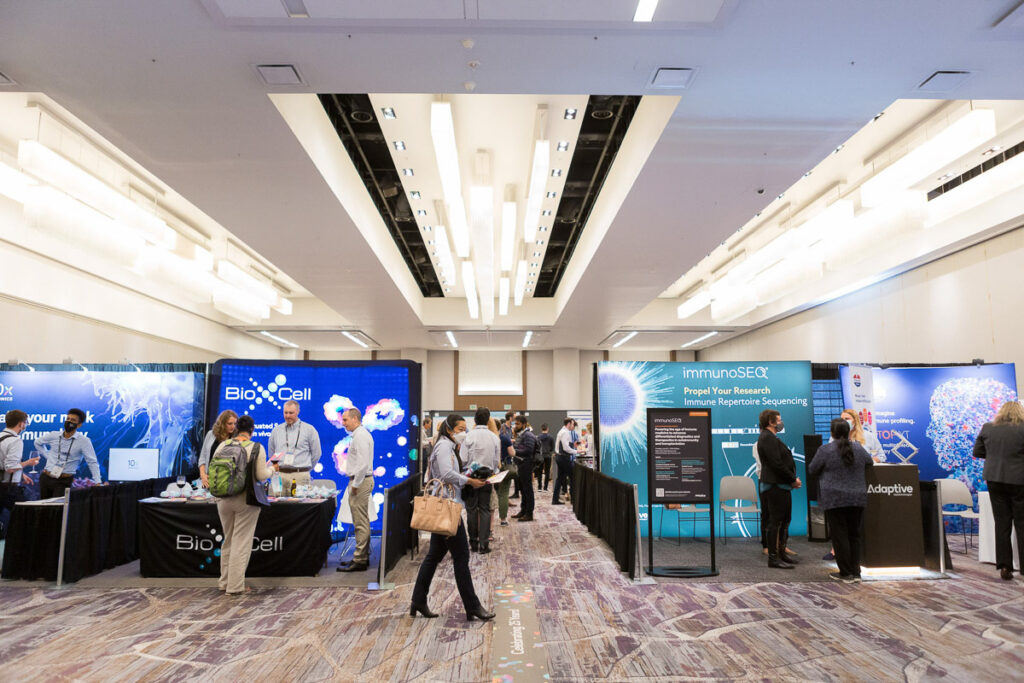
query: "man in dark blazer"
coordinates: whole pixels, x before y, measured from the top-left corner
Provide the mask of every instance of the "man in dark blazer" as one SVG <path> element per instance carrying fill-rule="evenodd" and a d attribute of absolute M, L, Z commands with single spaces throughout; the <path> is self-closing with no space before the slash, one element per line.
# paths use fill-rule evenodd
<path fill-rule="evenodd" d="M 792 488 L 801 488 L 802 482 L 796 474 L 795 462 L 792 452 L 776 435 L 784 429 L 784 423 L 779 411 L 768 409 L 761 412 L 759 418 L 760 433 L 757 444 L 757 450 L 761 463 L 761 477 L 760 484 L 768 516 L 767 536 L 769 556 L 768 563 L 770 568 L 793 569 L 797 559 L 786 552 L 789 525 L 792 511 Z"/>

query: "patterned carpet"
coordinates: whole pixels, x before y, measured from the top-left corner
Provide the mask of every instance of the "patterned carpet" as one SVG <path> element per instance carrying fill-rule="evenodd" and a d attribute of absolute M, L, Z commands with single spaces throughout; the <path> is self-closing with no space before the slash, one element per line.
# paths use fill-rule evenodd
<path fill-rule="evenodd" d="M 496 529 L 495 553 L 473 556 L 473 578 L 486 606 L 494 603 L 493 587 L 505 582 L 532 585 L 553 681 L 673 681 L 717 679 L 762 680 L 904 680 L 1019 681 L 1024 667 L 1024 580 L 998 581 L 995 570 L 954 552 L 957 574 L 950 580 L 882 582 L 849 585 L 826 582 L 781 583 L 766 568 L 763 583 L 660 581 L 657 585 L 634 585 L 616 569 L 608 549 L 575 521 L 568 506 L 556 508 L 538 500 L 537 522 Z M 441 619 L 410 619 L 406 612 L 418 563 L 404 560 L 389 577 L 398 588 L 377 594 L 349 587 L 275 587 L 239 598 L 223 597 L 213 587 L 69 588 L 0 584 L 0 681 L 272 680 L 277 681 L 489 681 L 492 625 L 464 621 L 448 561 L 440 566 L 429 602 Z M 811 550 L 801 556 L 826 574 L 827 564 L 810 559 Z M 749 550 L 760 561 L 758 545 Z"/>

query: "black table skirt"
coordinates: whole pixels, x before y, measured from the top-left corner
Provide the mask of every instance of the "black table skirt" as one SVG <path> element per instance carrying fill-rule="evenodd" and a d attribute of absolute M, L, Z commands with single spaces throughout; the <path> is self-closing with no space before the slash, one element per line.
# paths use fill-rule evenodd
<path fill-rule="evenodd" d="M 137 559 L 136 528 L 136 500 L 158 494 L 174 479 L 172 477 L 71 490 L 63 581 L 71 582 Z M 44 580 L 55 581 L 57 577 L 62 510 L 61 506 L 16 505 L 12 514 L 4 551 L 2 577 L 6 579 Z"/>
<path fill-rule="evenodd" d="M 138 520 L 140 571 L 144 577 L 218 577 L 220 572 L 220 551 L 222 531 L 216 505 L 212 503 L 193 503 L 139 502 Z M 331 542 L 330 532 L 336 509 L 336 500 L 332 498 L 319 503 L 277 502 L 261 510 L 255 533 L 254 549 L 245 575 L 253 577 L 278 576 L 315 576 L 324 565 Z"/>

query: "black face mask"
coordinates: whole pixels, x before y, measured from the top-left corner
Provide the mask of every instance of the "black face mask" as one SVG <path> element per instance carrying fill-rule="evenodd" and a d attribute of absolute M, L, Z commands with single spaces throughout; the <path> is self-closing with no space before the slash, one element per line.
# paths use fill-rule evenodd
<path fill-rule="evenodd" d="M 66 432 L 70 433 L 76 430 L 78 425 L 72 421 L 68 420 L 64 424 L 64 428 Z"/>

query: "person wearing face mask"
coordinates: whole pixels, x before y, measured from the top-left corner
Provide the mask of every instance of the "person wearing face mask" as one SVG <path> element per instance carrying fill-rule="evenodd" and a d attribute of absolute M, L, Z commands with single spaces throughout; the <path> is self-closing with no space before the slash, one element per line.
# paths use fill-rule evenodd
<path fill-rule="evenodd" d="M 527 418 L 521 414 L 515 417 L 515 432 L 516 436 L 514 444 L 515 454 L 514 458 L 518 472 L 518 485 L 522 500 L 519 514 L 512 516 L 520 522 L 527 522 L 534 521 L 533 515 L 535 502 L 532 481 L 534 467 L 539 449 L 539 445 L 536 438 L 528 424 Z"/>
<path fill-rule="evenodd" d="M 86 420 L 85 412 L 76 408 L 68 409 L 62 431 L 57 431 L 46 433 L 37 438 L 34 443 L 36 449 L 44 452 L 46 463 L 44 470 L 40 475 L 40 499 L 62 497 L 67 489 L 71 487 L 75 475 L 83 458 L 88 465 L 92 480 L 97 484 L 103 484 L 97 458 L 90 439 L 78 431 L 80 427 Z"/>
<path fill-rule="evenodd" d="M 768 567 L 792 570 L 797 561 L 793 555 L 785 552 L 792 509 L 792 489 L 801 487 L 802 483 L 796 474 L 796 467 L 792 452 L 776 435 L 784 430 L 784 422 L 778 410 L 766 409 L 759 414 L 760 433 L 757 444 L 757 451 L 761 464 L 761 477 L 760 486 L 768 512 Z"/>
<path fill-rule="evenodd" d="M 479 619 L 484 622 L 494 618 L 494 613 L 485 610 L 476 594 L 469 566 L 470 552 L 465 525 L 461 519 L 456 534 L 450 537 L 435 533 L 431 534 L 429 547 L 417 575 L 410 606 L 410 618 L 418 613 L 427 618 L 440 616 L 429 609 L 428 596 L 436 568 L 450 551 L 452 558 L 456 585 L 466 613 L 467 620 Z M 463 486 L 469 486 L 478 489 L 486 485 L 483 480 L 470 478 L 461 473 L 458 459 L 455 453 L 455 444 L 465 438 L 465 420 L 461 415 L 450 414 L 440 426 L 427 467 L 427 481 L 438 480 L 447 485 L 438 488 L 437 495 L 455 500 L 462 504 L 461 493 Z"/>
<path fill-rule="evenodd" d="M 877 437 L 873 432 L 864 429 L 855 410 L 848 408 L 842 411 L 841 418 L 847 422 L 850 428 L 849 440 L 856 442 L 865 448 L 872 458 L 874 462 L 886 462 L 887 459 L 884 451 Z"/>

